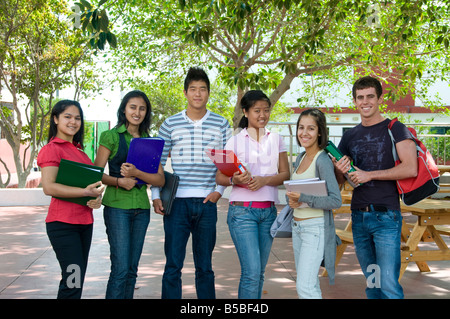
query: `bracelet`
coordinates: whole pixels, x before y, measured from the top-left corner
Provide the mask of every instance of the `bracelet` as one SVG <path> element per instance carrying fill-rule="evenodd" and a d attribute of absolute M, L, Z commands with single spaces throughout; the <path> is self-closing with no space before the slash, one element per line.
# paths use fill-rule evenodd
<path fill-rule="evenodd" d="M 230 185 L 233 186 L 234 185 L 233 181 L 233 177 L 232 175 L 229 179 Z"/>
<path fill-rule="evenodd" d="M 116 188 L 117 190 L 119 186 L 118 183 L 119 178 L 117 176 L 116 179 Z"/>

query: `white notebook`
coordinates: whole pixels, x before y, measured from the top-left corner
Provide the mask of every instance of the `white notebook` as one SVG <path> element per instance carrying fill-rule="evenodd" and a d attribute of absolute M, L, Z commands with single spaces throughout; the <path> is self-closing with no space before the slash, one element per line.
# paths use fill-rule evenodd
<path fill-rule="evenodd" d="M 289 180 L 284 182 L 285 187 L 287 192 L 305 193 L 303 194 L 318 196 L 327 196 L 328 194 L 326 186 L 326 182 L 323 180 L 319 180 L 319 178 L 311 178 L 309 179 Z M 305 202 L 298 208 L 309 207 Z"/>

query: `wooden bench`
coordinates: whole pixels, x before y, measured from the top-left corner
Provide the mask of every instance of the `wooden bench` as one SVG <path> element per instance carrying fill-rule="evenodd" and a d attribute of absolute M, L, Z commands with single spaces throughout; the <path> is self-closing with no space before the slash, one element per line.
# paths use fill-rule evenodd
<path fill-rule="evenodd" d="M 402 203 L 402 212 L 411 212 L 419 218 L 424 218 L 421 214 L 426 212 L 432 208 L 430 213 L 433 214 L 432 222 L 427 229 L 423 232 L 423 226 L 417 227 L 419 221 L 414 224 L 403 223 L 401 235 L 401 242 L 402 257 L 407 261 L 402 260 L 402 266 L 399 281 L 405 270 L 408 263 L 412 261 L 416 263 L 421 272 L 430 270 L 425 260 L 450 260 L 450 251 L 447 247 L 447 245 L 440 236 L 443 235 L 450 236 L 450 216 L 446 216 L 444 213 L 450 212 L 450 207 L 447 206 L 446 201 L 439 201 L 426 199 L 423 203 L 404 208 Z M 351 218 L 344 229 L 336 228 L 336 233 L 343 242 L 337 248 L 335 266 L 337 267 L 346 249 L 349 244 L 354 244 L 351 228 Z M 333 210 L 333 214 L 346 213 L 350 213 L 351 191 L 348 186 L 341 190 L 343 205 L 338 209 Z M 440 250 L 428 252 L 427 250 L 422 252 L 417 245 L 418 241 L 431 242 L 435 242 Z M 450 184 L 440 184 L 444 188 L 443 192 L 450 192 Z M 325 268 L 322 273 L 322 276 L 327 276 L 327 272 Z M 425 255 L 428 259 L 424 258 Z"/>
<path fill-rule="evenodd" d="M 450 236 L 450 226 L 440 225 L 434 225 L 435 228 L 437 232 L 441 235 Z M 422 241 L 427 242 L 433 241 L 432 236 L 428 231 L 425 231 L 423 236 L 422 237 Z M 413 229 L 414 225 L 415 224 L 408 223 L 406 223 L 403 225 L 409 229 L 409 232 Z M 407 239 L 408 238 L 405 238 L 405 242 Z"/>
<path fill-rule="evenodd" d="M 352 225 L 351 218 L 344 229 L 340 229 L 336 228 L 336 232 L 337 236 L 341 239 L 341 244 L 337 246 L 336 251 L 336 256 L 335 267 L 337 267 L 346 249 L 349 244 L 353 244 L 353 237 L 351 229 L 351 223 Z M 333 209 L 333 213 L 338 213 L 347 212 L 351 211 L 349 206 L 342 206 L 341 208 L 334 210 Z M 328 274 L 325 268 L 322 273 L 322 276 L 326 277 Z"/>
<path fill-rule="evenodd" d="M 439 185 L 440 187 L 438 193 L 450 193 L 450 183 L 440 183 Z"/>
<path fill-rule="evenodd" d="M 436 225 L 434 226 L 436 230 L 437 230 L 439 234 L 444 235 L 450 236 L 450 227 L 448 226 L 438 225 Z"/>
<path fill-rule="evenodd" d="M 351 244 L 353 244 L 353 238 L 352 231 L 345 230 L 341 229 L 336 229 L 336 233 L 339 237 L 341 239 L 342 243 Z"/>
<path fill-rule="evenodd" d="M 340 238 L 342 243 L 336 247 L 336 256 L 335 267 L 337 267 L 346 249 L 349 244 L 353 244 L 353 238 L 352 231 L 350 230 L 336 229 L 336 233 L 339 237 Z M 324 269 L 322 273 L 322 276 L 326 277 L 328 274 L 326 269 Z M 350 224 L 350 228 L 351 230 L 351 226 Z"/>
<path fill-rule="evenodd" d="M 349 244 L 353 244 L 353 237 L 351 229 L 351 220 L 345 229 L 336 229 L 336 233 L 342 241 L 341 245 L 337 246 L 336 260 L 335 266 L 337 267 L 346 249 Z M 443 235 L 450 236 L 450 226 L 436 225 L 435 224 L 435 228 L 439 234 Z M 422 237 L 422 241 L 429 242 L 433 241 L 432 236 L 427 230 Z M 402 230 L 403 235 L 405 236 L 402 241 L 401 246 L 401 251 L 409 250 L 405 243 L 407 240 L 406 232 L 405 234 Z M 408 233 L 415 225 L 410 223 L 405 223 L 403 226 L 410 229 Z M 326 277 L 327 273 L 326 269 L 322 271 L 322 276 Z M 420 265 L 420 267 L 424 267 L 427 265 Z"/>

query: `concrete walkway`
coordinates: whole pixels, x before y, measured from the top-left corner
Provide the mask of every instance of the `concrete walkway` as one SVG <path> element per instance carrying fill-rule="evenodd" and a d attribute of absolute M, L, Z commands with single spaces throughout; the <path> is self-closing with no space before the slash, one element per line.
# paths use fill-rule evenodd
<path fill-rule="evenodd" d="M 55 299 L 61 271 L 46 234 L 44 221 L 47 213 L 47 206 L 18 206 L 16 207 L 0 207 L 0 299 Z M 139 269 L 139 275 L 135 295 L 135 299 L 160 299 L 161 279 L 165 263 L 163 248 L 164 237 L 162 221 L 162 216 L 152 213 Z M 236 299 L 240 274 L 239 261 L 226 224 L 226 215 L 228 208 L 228 201 L 222 198 L 219 202 L 219 217 L 217 227 L 217 242 L 213 260 L 216 279 L 216 290 L 217 298 Z M 296 277 L 291 239 L 275 239 L 267 268 L 263 299 L 296 299 L 295 277 Z M 450 261 L 429 262 L 431 273 L 420 273 L 414 264 L 410 264 L 401 282 L 403 286 L 406 298 L 450 298 Z M 109 274 L 109 248 L 102 216 L 102 209 L 94 211 L 95 219 L 94 234 L 83 296 L 86 299 L 103 299 Z M 364 299 L 365 280 L 360 270 L 352 246 L 348 247 L 337 269 L 335 286 L 330 286 L 326 277 L 320 278 L 323 297 L 327 299 Z M 183 275 L 183 299 L 196 299 L 194 280 L 194 267 L 189 242 Z M 336 216 L 337 227 L 344 227 L 349 216 Z M 413 216 L 404 216 L 413 220 Z"/>

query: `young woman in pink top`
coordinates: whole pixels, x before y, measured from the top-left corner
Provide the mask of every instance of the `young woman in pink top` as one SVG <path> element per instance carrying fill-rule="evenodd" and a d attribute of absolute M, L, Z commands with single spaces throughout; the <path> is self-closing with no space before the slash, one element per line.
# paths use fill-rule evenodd
<path fill-rule="evenodd" d="M 47 233 L 60 265 L 62 277 L 59 286 L 57 299 L 81 299 L 82 290 L 92 236 L 93 222 L 92 210 L 101 207 L 101 195 L 104 189 L 100 181 L 83 188 L 67 186 L 55 182 L 61 159 L 65 159 L 91 165 L 93 164 L 87 155 L 82 151 L 84 130 L 83 112 L 78 102 L 69 100 L 63 100 L 56 103 L 51 111 L 48 142 L 40 151 L 37 158 L 37 162 L 42 172 L 42 185 L 44 194 L 52 196 L 46 220 Z M 82 205 L 55 198 L 73 198 L 86 196 L 98 198 L 87 202 L 87 206 Z"/>
<path fill-rule="evenodd" d="M 241 104 L 244 114 L 239 126 L 242 130 L 227 142 L 225 149 L 232 150 L 238 158 L 247 167 L 247 172 L 241 174 L 235 173 L 231 178 L 218 171 L 216 177 L 216 182 L 220 185 L 233 187 L 230 196 L 230 204 L 228 214 L 228 222 L 230 233 L 237 251 L 241 266 L 241 276 L 238 297 L 244 299 L 261 299 L 265 269 L 271 249 L 273 239 L 270 233 L 270 228 L 276 217 L 277 211 L 275 205 L 278 201 L 278 191 L 277 186 L 282 184 L 284 180 L 289 178 L 289 167 L 286 148 L 284 143 L 279 135 L 270 131 L 265 128 L 269 120 L 271 111 L 271 102 L 263 92 L 258 90 L 253 90 L 246 93 L 241 100 Z"/>

